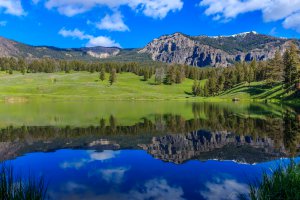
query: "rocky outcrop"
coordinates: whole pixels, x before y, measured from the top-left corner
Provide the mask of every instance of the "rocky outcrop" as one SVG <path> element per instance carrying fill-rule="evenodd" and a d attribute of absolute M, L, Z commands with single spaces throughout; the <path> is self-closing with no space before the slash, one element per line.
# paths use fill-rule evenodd
<path fill-rule="evenodd" d="M 139 52 L 142 53 L 150 53 L 153 60 L 165 62 L 170 63 L 174 63 L 191 65 L 196 66 L 207 66 L 212 64 L 217 65 L 223 65 L 223 66 L 227 64 L 226 57 L 230 55 L 223 51 L 222 50 L 213 48 L 207 45 L 201 45 L 197 42 L 179 33 L 169 36 L 164 36 L 158 39 L 154 40 Z"/>
<path fill-rule="evenodd" d="M 202 67 L 205 66 L 224 67 L 228 66 L 237 61 L 250 61 L 254 59 L 259 60 L 267 60 L 274 57 L 276 50 L 283 52 L 288 47 L 290 40 L 263 35 L 255 32 L 249 32 L 247 33 L 238 34 L 230 36 L 224 36 L 214 37 L 202 36 L 192 37 L 179 33 L 163 36 L 150 42 L 146 47 L 139 51 L 141 53 L 149 53 L 153 60 L 162 62 L 183 64 Z"/>

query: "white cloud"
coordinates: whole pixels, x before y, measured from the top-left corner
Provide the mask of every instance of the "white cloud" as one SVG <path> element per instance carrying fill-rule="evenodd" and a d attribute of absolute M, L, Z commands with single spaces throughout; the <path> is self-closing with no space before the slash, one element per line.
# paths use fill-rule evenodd
<path fill-rule="evenodd" d="M 202 191 L 200 192 L 203 197 L 208 200 L 222 200 L 229 199 L 233 200 L 238 199 L 239 194 L 247 194 L 248 192 L 248 185 L 241 183 L 239 183 L 235 180 L 223 180 L 225 181 L 215 183 L 213 182 L 207 182 L 205 185 L 207 189 L 206 191 Z"/>
<path fill-rule="evenodd" d="M 300 33 L 300 12 L 295 14 L 294 14 L 286 18 L 283 23 L 284 28 L 289 29 L 293 29 Z"/>
<path fill-rule="evenodd" d="M 75 161 L 68 161 L 64 162 L 59 166 L 63 169 L 67 169 L 70 168 L 79 169 L 85 166 L 85 165 L 94 161 L 103 161 L 112 159 L 116 157 L 120 152 L 118 151 L 105 150 L 101 152 L 89 151 L 87 151 L 88 155 L 88 158 L 82 159 Z M 67 34 L 73 35 L 71 33 L 67 32 Z"/>
<path fill-rule="evenodd" d="M 224 20 L 226 21 L 234 18 L 241 14 L 254 11 L 261 11 L 265 22 L 270 22 L 274 21 L 283 20 L 283 26 L 286 28 L 290 28 L 300 32 L 300 27 L 299 29 L 300 21 L 300 0 L 203 0 L 198 4 L 201 6 L 206 7 L 205 13 L 207 16 L 211 16 L 216 20 Z"/>
<path fill-rule="evenodd" d="M 118 12 L 117 12 L 112 15 L 107 15 L 98 23 L 96 23 L 96 27 L 100 29 L 112 31 L 129 31 L 129 28 L 125 24 L 123 20 L 123 16 Z"/>
<path fill-rule="evenodd" d="M 22 7 L 21 2 L 20 0 L 0 0 L 0 10 L 4 10 L 4 13 L 13 15 L 20 16 L 25 15 L 25 12 Z"/>
<path fill-rule="evenodd" d="M 165 18 L 167 14 L 171 11 L 174 12 L 182 9 L 183 5 L 183 2 L 180 0 L 146 0 L 148 1 L 144 1 L 144 8 L 143 12 L 146 16 L 156 18 L 161 18 L 159 19 Z"/>
<path fill-rule="evenodd" d="M 45 5 L 49 9 L 57 9 L 59 13 L 70 17 L 79 14 L 87 12 L 96 7 L 106 6 L 113 10 L 118 8 L 122 6 L 129 6 L 133 10 L 139 11 L 143 12 L 146 16 L 154 18 L 164 18 L 170 11 L 174 12 L 182 9 L 183 5 L 182 0 L 90 0 L 86 1 L 80 0 L 48 0 Z"/>
<path fill-rule="evenodd" d="M 0 21 L 0 26 L 3 27 L 7 25 L 7 21 Z"/>
<path fill-rule="evenodd" d="M 92 152 L 90 155 L 91 160 L 93 161 L 97 160 L 98 161 L 103 161 L 108 160 L 114 158 L 120 153 L 119 151 L 105 150 L 102 152 Z"/>
<path fill-rule="evenodd" d="M 86 190 L 87 188 L 85 185 L 79 184 L 75 182 L 69 181 L 71 182 L 67 182 L 63 188 L 63 190 L 69 192 L 73 192 L 77 190 Z"/>
<path fill-rule="evenodd" d="M 123 179 L 125 172 L 129 170 L 129 168 L 124 167 L 120 167 L 118 168 L 106 169 L 100 170 L 100 172 L 102 176 L 102 177 L 105 181 L 110 182 L 117 184 L 121 184 L 119 183 L 123 182 Z"/>
<path fill-rule="evenodd" d="M 106 47 L 121 47 L 119 43 L 117 43 L 113 40 L 108 37 L 103 36 L 97 36 L 99 37 L 95 37 L 91 39 L 90 39 L 86 46 L 89 47 L 101 46 Z"/>
<path fill-rule="evenodd" d="M 69 37 L 76 38 L 82 40 L 88 40 L 87 44 L 85 45 L 88 47 L 100 46 L 107 47 L 121 47 L 119 43 L 116 42 L 110 38 L 105 36 L 95 36 L 87 34 L 84 32 L 77 29 L 71 30 L 67 30 L 64 28 L 62 28 L 58 33 L 64 37 Z"/>
<path fill-rule="evenodd" d="M 80 159 L 82 160 L 71 162 L 64 162 L 59 166 L 63 169 L 67 169 L 71 168 L 78 169 L 82 168 L 85 164 L 89 162 L 89 160 L 85 159 Z"/>
<path fill-rule="evenodd" d="M 183 195 L 183 191 L 181 187 L 173 187 L 169 185 L 165 179 L 155 179 L 149 181 L 145 183 L 144 188 L 141 190 L 134 190 L 129 193 L 129 199 L 136 200 L 154 199 L 161 200 L 165 199 L 180 200 L 184 200 Z"/>
<path fill-rule="evenodd" d="M 84 32 L 77 29 L 71 30 L 67 30 L 64 28 L 60 30 L 59 33 L 61 35 L 64 37 L 68 37 L 77 38 L 81 40 L 88 39 L 94 38 L 93 37 L 93 36 L 85 34 Z"/>

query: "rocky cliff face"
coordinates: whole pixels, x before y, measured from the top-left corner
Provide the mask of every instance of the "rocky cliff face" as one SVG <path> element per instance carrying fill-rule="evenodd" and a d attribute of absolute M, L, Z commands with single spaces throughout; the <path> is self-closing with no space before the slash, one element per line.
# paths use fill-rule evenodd
<path fill-rule="evenodd" d="M 162 61 L 162 62 L 183 64 L 202 67 L 205 66 L 224 67 L 228 66 L 237 61 L 250 61 L 254 59 L 259 60 L 267 60 L 274 57 L 276 50 L 284 52 L 291 40 L 281 38 L 277 38 L 252 32 L 248 32 L 230 36 L 222 36 L 214 37 L 202 36 L 192 37 L 179 33 L 163 36 L 150 42 L 146 47 L 139 51 L 141 53 L 149 53 L 154 61 Z M 299 43 L 299 40 L 294 42 Z"/>

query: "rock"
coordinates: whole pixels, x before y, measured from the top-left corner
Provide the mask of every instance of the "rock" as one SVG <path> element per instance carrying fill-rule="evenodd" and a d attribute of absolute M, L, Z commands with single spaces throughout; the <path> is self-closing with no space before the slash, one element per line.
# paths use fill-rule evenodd
<path fill-rule="evenodd" d="M 145 47 L 138 52 L 143 53 L 149 53 L 153 60 L 169 63 L 183 64 L 201 67 L 207 66 L 222 67 L 226 67 L 231 65 L 237 61 L 251 61 L 255 59 L 258 60 L 267 60 L 274 57 L 276 50 L 278 50 L 283 53 L 289 45 L 290 40 L 281 38 L 277 38 L 270 36 L 259 34 L 255 32 L 250 32 L 229 36 L 222 36 L 216 37 L 200 36 L 192 37 L 180 33 L 176 33 L 171 35 L 166 35 L 152 41 Z M 299 44 L 299 40 L 295 41 Z"/>

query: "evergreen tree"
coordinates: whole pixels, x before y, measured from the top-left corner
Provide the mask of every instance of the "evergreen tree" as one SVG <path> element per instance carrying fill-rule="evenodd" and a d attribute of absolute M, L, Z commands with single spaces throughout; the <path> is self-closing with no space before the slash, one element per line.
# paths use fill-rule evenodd
<path fill-rule="evenodd" d="M 210 96 L 209 91 L 209 87 L 207 82 L 206 82 L 203 89 L 203 93 L 205 97 L 206 97 Z"/>
<path fill-rule="evenodd" d="M 255 80 L 258 81 L 262 81 L 266 79 L 266 70 L 267 72 L 266 62 L 262 61 L 261 60 L 258 64 L 257 71 L 256 69 L 255 76 Z"/>
<path fill-rule="evenodd" d="M 194 96 L 199 96 L 201 92 L 201 89 L 200 82 L 195 80 L 194 81 L 192 88 L 192 92 Z"/>
<path fill-rule="evenodd" d="M 283 61 L 284 65 L 284 83 L 287 88 L 292 86 L 298 79 L 298 73 L 297 69 L 299 66 L 299 57 L 298 53 L 299 51 L 295 44 L 291 44 L 290 48 L 284 53 Z"/>
<path fill-rule="evenodd" d="M 208 84 L 209 94 L 211 95 L 215 95 L 217 92 L 217 83 L 216 72 L 214 71 L 212 71 L 211 76 L 208 80 Z"/>
<path fill-rule="evenodd" d="M 223 72 L 218 78 L 217 84 L 217 88 L 218 92 L 222 92 L 224 88 L 225 81 L 225 77 Z"/>
<path fill-rule="evenodd" d="M 236 66 L 237 74 L 237 82 L 240 83 L 244 82 L 245 80 L 245 74 L 243 68 L 240 63 L 238 63 L 234 66 Z"/>
<path fill-rule="evenodd" d="M 164 70 L 161 66 L 160 68 L 157 68 L 155 74 L 155 81 L 157 84 L 161 84 L 163 81 L 165 75 L 164 74 Z"/>
<path fill-rule="evenodd" d="M 182 83 L 183 78 L 182 71 L 181 70 L 177 68 L 176 71 L 176 73 L 175 76 L 176 74 L 175 83 L 178 84 Z"/>
<path fill-rule="evenodd" d="M 175 69 L 174 66 L 170 66 L 169 68 L 168 66 L 167 73 L 164 80 L 164 84 L 166 84 L 173 85 L 171 84 L 175 83 L 176 77 Z"/>
<path fill-rule="evenodd" d="M 103 81 L 105 80 L 105 68 L 103 67 L 101 67 L 99 78 L 102 82 Z"/>
<path fill-rule="evenodd" d="M 21 59 L 18 60 L 18 66 L 20 70 L 23 75 L 26 73 L 26 68 L 27 68 L 25 60 L 21 58 Z"/>
<path fill-rule="evenodd" d="M 143 77 L 144 81 L 147 81 L 150 77 L 150 71 L 147 67 L 147 69 L 144 69 L 143 73 Z"/>
<path fill-rule="evenodd" d="M 276 82 L 282 81 L 283 71 L 283 62 L 282 57 L 279 51 L 277 50 L 275 54 L 275 57 L 268 62 L 266 66 L 265 73 L 265 78 L 267 82 L 267 83 L 272 85 Z"/>
<path fill-rule="evenodd" d="M 257 65 L 256 59 L 254 59 L 247 68 L 248 70 L 247 77 L 247 81 L 249 84 L 250 87 L 251 81 L 252 83 L 255 79 L 255 72 Z"/>
<path fill-rule="evenodd" d="M 116 82 L 116 70 L 114 67 L 112 70 L 111 68 L 109 80 L 110 85 L 111 85 Z"/>

